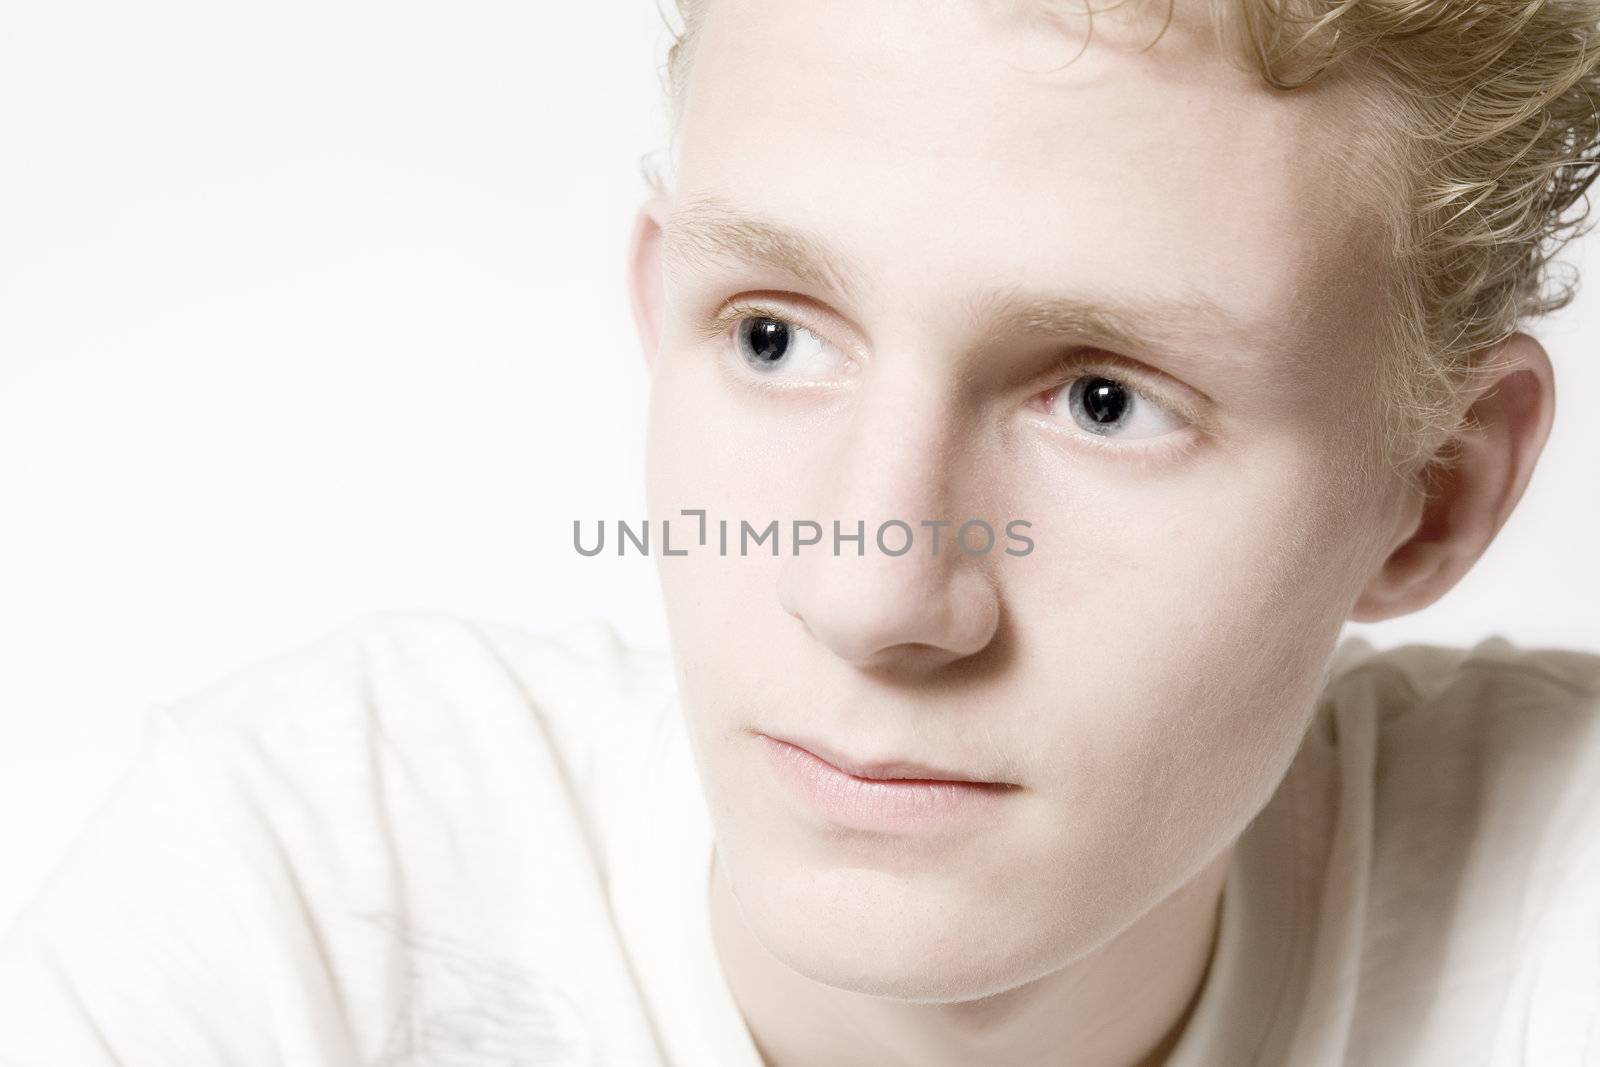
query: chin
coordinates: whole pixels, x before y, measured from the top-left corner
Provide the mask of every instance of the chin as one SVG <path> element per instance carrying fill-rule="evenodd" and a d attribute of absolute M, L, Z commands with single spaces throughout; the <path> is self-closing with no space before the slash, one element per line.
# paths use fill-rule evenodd
<path fill-rule="evenodd" d="M 776 863 L 753 878 L 732 878 L 732 889 L 751 932 L 774 957 L 806 978 L 846 991 L 883 998 L 926 1003 L 966 1001 L 1000 993 L 1046 973 L 1038 927 L 1021 922 L 994 901 L 980 902 L 948 880 L 909 878 L 863 867 L 799 870 Z"/>

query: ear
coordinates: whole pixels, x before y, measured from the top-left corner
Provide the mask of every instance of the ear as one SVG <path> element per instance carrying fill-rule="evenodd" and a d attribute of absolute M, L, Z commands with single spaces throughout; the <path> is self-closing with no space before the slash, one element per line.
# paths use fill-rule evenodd
<path fill-rule="evenodd" d="M 1466 574 L 1486 550 L 1522 496 L 1548 436 L 1554 413 L 1553 370 L 1543 346 L 1529 335 L 1518 332 L 1485 354 L 1504 369 L 1475 392 L 1456 434 L 1457 446 L 1451 455 L 1434 460 L 1425 476 L 1432 489 L 1424 496 L 1415 493 L 1406 503 L 1409 533 L 1404 533 L 1354 605 L 1351 620 L 1361 622 L 1379 621 L 1415 612 L 1438 600 Z"/>
<path fill-rule="evenodd" d="M 631 235 L 628 256 L 628 281 L 633 314 L 646 364 L 653 371 L 664 319 L 664 286 L 661 269 L 661 242 L 664 226 L 665 204 L 659 197 L 648 201 L 639 208 Z"/>

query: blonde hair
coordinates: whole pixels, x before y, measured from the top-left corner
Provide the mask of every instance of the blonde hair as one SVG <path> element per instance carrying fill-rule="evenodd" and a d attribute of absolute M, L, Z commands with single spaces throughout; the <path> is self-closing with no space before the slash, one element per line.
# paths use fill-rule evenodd
<path fill-rule="evenodd" d="M 1213 25 L 1226 48 L 1276 89 L 1290 93 L 1336 71 L 1356 71 L 1382 102 L 1384 123 L 1359 135 L 1365 147 L 1377 146 L 1384 181 L 1401 189 L 1385 221 L 1391 245 L 1389 304 L 1381 324 L 1382 447 L 1393 472 L 1420 489 L 1429 460 L 1449 458 L 1466 399 L 1501 369 L 1486 356 L 1525 320 L 1567 305 L 1576 291 L 1576 272 L 1568 264 L 1558 279 L 1553 260 L 1562 245 L 1588 227 L 1587 191 L 1600 161 L 1600 0 L 1210 0 Z M 667 83 L 675 132 L 703 0 L 676 0 L 680 22 L 667 57 Z M 1061 0 L 1036 0 L 1059 10 Z"/>

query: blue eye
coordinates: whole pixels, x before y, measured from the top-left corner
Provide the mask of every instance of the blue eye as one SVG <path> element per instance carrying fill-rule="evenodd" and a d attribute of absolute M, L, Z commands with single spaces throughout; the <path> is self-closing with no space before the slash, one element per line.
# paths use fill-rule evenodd
<path fill-rule="evenodd" d="M 1055 414 L 1060 406 L 1059 395 L 1065 392 L 1066 412 L 1080 429 L 1097 436 L 1139 439 L 1160 436 L 1183 428 L 1184 421 L 1124 383 L 1101 374 L 1087 373 L 1078 376 L 1052 394 L 1050 409 Z"/>
<path fill-rule="evenodd" d="M 770 314 L 753 314 L 738 320 L 735 330 L 735 345 L 744 363 L 760 375 L 805 378 L 819 378 L 842 373 L 842 366 L 849 360 L 832 345 L 808 328 Z"/>
<path fill-rule="evenodd" d="M 792 331 L 789 325 L 779 320 L 762 316 L 745 319 L 740 325 L 740 343 L 747 360 L 761 369 L 768 369 L 782 360 L 790 348 L 792 341 Z"/>

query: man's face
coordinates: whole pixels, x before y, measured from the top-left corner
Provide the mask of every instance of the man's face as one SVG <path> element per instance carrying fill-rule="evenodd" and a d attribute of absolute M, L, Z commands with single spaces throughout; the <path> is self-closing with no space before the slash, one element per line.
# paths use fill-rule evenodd
<path fill-rule="evenodd" d="M 1021 6 L 888 0 L 744 0 L 713 4 L 701 29 L 682 123 L 681 168 L 664 212 L 665 311 L 654 373 L 648 448 L 649 513 L 689 555 L 658 559 L 689 724 L 717 832 L 719 861 L 754 932 L 781 961 L 827 984 L 886 995 L 949 1000 L 1004 989 L 1063 966 L 1113 936 L 1220 854 L 1273 792 L 1307 725 L 1327 657 L 1361 588 L 1393 541 L 1392 499 L 1357 475 L 1371 463 L 1366 422 L 1378 410 L 1368 340 L 1377 299 L 1373 232 L 1325 175 L 1341 134 L 1333 88 L 1284 98 L 1216 55 L 1203 27 L 1178 21 L 1150 52 L 1151 27 L 1097 18 L 1091 42 Z M 844 826 L 809 809 L 774 771 L 764 735 L 817 742 L 851 758 L 908 758 L 1011 784 L 977 815 L 880 830 Z M 998 533 L 988 554 L 954 551 L 955 525 L 980 517 Z M 890 518 L 910 524 L 917 540 L 904 556 L 880 552 L 873 533 Z M 759 530 L 778 519 L 783 542 L 738 554 L 739 520 Z M 790 521 L 820 522 L 824 541 L 793 554 Z M 865 552 L 831 543 L 833 519 L 849 534 L 865 521 Z M 683 509 L 704 509 L 710 525 L 704 548 Z M 1025 519 L 1032 552 L 1004 535 L 1009 521 Z M 951 519 L 935 557 L 924 520 Z M 718 553 L 717 520 L 729 521 L 729 554 Z"/>

